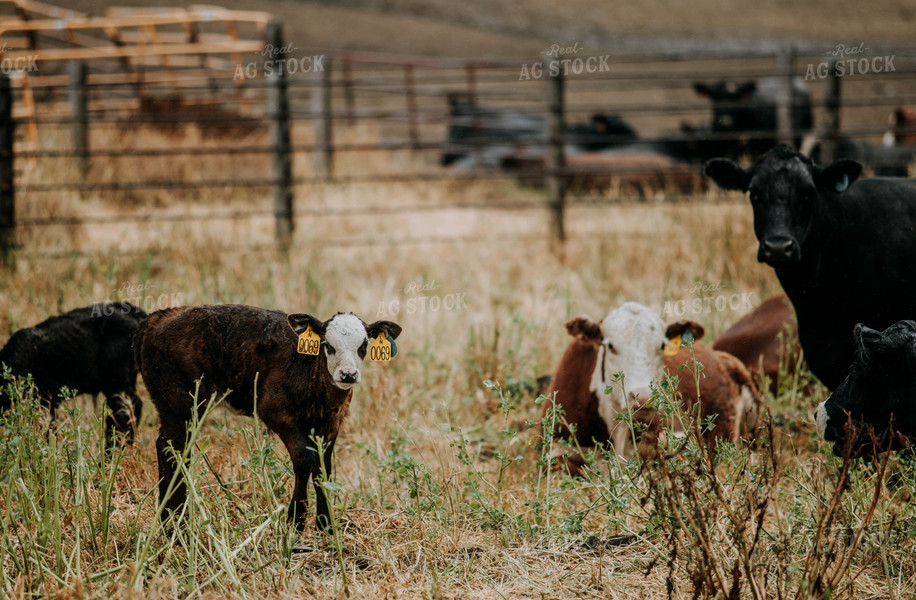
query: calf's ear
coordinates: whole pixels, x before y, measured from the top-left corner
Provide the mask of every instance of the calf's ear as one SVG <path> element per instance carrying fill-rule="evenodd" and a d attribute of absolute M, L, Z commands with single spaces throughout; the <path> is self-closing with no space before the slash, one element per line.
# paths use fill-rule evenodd
<path fill-rule="evenodd" d="M 602 337 L 600 325 L 592 321 L 587 316 L 581 316 L 569 320 L 565 325 L 568 332 L 571 336 L 581 341 L 598 345 Z"/>
<path fill-rule="evenodd" d="M 692 335 L 694 342 L 699 340 L 704 336 L 705 332 L 704 328 L 697 322 L 688 320 L 684 320 L 668 325 L 666 332 L 666 338 L 671 339 L 679 335 L 683 338 L 688 334 Z"/>
<path fill-rule="evenodd" d="M 381 333 L 385 333 L 392 339 L 396 339 L 400 334 L 402 330 L 401 326 L 391 321 L 376 321 L 367 327 L 368 337 L 373 338 L 377 337 Z"/>
<path fill-rule="evenodd" d="M 735 190 L 746 192 L 751 178 L 750 173 L 729 159 L 717 158 L 707 162 L 704 171 L 705 175 L 711 178 L 721 188 L 727 190 Z"/>
<path fill-rule="evenodd" d="M 862 165 L 855 161 L 843 159 L 834 162 L 819 171 L 818 176 L 818 186 L 822 191 L 826 191 L 834 193 L 843 193 L 860 175 L 862 171 Z"/>
<path fill-rule="evenodd" d="M 323 338 L 325 331 L 324 323 L 312 316 L 307 314 L 290 314 L 288 317 L 288 323 L 297 336 L 304 332 L 307 328 L 311 327 L 312 331 Z"/>

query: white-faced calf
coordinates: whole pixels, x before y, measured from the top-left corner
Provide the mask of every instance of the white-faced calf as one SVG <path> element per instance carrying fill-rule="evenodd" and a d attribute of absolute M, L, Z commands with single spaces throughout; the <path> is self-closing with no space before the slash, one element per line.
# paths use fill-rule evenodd
<path fill-rule="evenodd" d="M 331 473 L 331 456 L 341 424 L 348 413 L 353 386 L 361 381 L 361 370 L 371 342 L 380 336 L 392 343 L 402 328 L 391 321 L 379 321 L 368 325 L 351 313 L 340 313 L 324 322 L 306 314 L 292 314 L 241 305 L 219 305 L 175 308 L 154 312 L 141 325 L 133 344 L 137 362 L 162 423 L 157 444 L 160 501 L 165 497 L 177 466 L 166 450 L 170 444 L 179 455 L 185 448 L 188 423 L 195 405 L 189 393 L 202 376 L 199 397 L 206 398 L 232 389 L 224 401 L 243 414 L 253 415 L 256 392 L 258 417 L 281 438 L 291 458 L 295 481 L 288 517 L 301 531 L 307 515 L 307 493 L 309 478 L 315 478 L 318 526 L 325 529 L 331 524 L 327 502 L 316 481 L 323 463 L 327 473 Z M 164 519 L 182 507 L 187 493 L 181 479 L 165 503 Z M 312 437 L 324 439 L 324 454 L 320 457 Z M 303 342 L 305 336 L 313 338 L 313 343 Z"/>
<path fill-rule="evenodd" d="M 690 362 L 691 356 L 687 347 L 681 347 L 676 354 L 665 356 L 665 347 L 677 336 L 699 340 L 703 335 L 703 327 L 689 320 L 666 325 L 657 313 L 637 303 L 628 302 L 596 323 L 583 316 L 567 321 L 566 329 L 574 338 L 563 357 L 546 395 L 556 394 L 556 402 L 564 409 L 566 421 L 576 426 L 576 441 L 581 447 L 611 441 L 619 455 L 628 456 L 633 450 L 631 429 L 617 416 L 633 407 L 639 420 L 651 428 L 640 445 L 640 452 L 646 455 L 659 432 L 660 424 L 651 410 L 640 415 L 650 397 L 649 385 L 669 375 L 680 377 L 677 391 L 685 409 L 691 410 L 700 402 L 700 419 L 714 418 L 714 425 L 707 435 L 707 440 L 722 438 L 735 441 L 753 434 L 759 410 L 759 395 L 747 370 L 739 360 L 727 353 L 714 351 L 701 343 L 694 344 L 693 351 L 703 368 L 699 378 L 699 398 L 693 369 L 679 370 L 679 365 Z M 571 437 L 566 427 L 558 427 L 555 432 L 558 436 Z M 545 405 L 545 414 L 552 404 L 549 400 Z M 622 382 L 615 376 L 623 372 Z"/>

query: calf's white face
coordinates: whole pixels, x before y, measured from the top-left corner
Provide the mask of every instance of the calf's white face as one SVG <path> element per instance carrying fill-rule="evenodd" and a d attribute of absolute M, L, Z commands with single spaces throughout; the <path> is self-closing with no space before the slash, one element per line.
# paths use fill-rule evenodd
<path fill-rule="evenodd" d="M 649 384 L 664 377 L 663 351 L 667 341 L 665 334 L 666 326 L 658 314 L 643 305 L 629 302 L 607 315 L 600 324 L 601 334 L 598 363 L 593 374 L 590 388 L 599 397 L 599 412 L 609 424 L 633 402 L 644 403 L 650 396 Z M 615 375 L 619 373 L 623 373 L 622 382 Z M 610 393 L 604 393 L 608 386 L 612 388 Z"/>
<path fill-rule="evenodd" d="M 324 323 L 308 314 L 288 314 L 288 323 L 297 337 L 310 328 L 321 340 L 321 349 L 318 351 L 324 355 L 329 374 L 334 385 L 342 390 L 348 390 L 361 381 L 361 369 L 371 339 L 384 334 L 391 340 L 397 339 L 402 327 L 390 321 L 377 321 L 368 326 L 360 319 L 352 313 L 339 313 Z"/>
<path fill-rule="evenodd" d="M 358 317 L 349 313 L 343 313 L 335 316 L 326 323 L 325 328 L 324 342 L 322 348 L 326 355 L 328 370 L 335 385 L 342 389 L 349 389 L 361 381 L 361 368 L 369 343 L 366 326 Z"/>
<path fill-rule="evenodd" d="M 590 389 L 598 399 L 598 411 L 610 431 L 612 441 L 618 454 L 627 455 L 631 447 L 629 428 L 616 418 L 630 407 L 636 408 L 646 403 L 650 397 L 650 384 L 665 377 L 664 350 L 670 336 L 676 335 L 688 330 L 694 331 L 697 338 L 702 337 L 702 328 L 694 323 L 686 321 L 668 327 L 656 312 L 638 303 L 628 302 L 611 312 L 599 323 L 594 323 L 582 316 L 567 322 L 567 329 L 572 336 L 598 346 L 598 357 L 590 382 Z M 624 374 L 621 381 L 615 376 L 619 373 Z"/>

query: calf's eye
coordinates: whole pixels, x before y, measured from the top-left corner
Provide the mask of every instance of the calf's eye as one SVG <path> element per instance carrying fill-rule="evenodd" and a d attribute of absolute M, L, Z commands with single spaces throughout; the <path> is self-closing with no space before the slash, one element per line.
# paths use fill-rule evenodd
<path fill-rule="evenodd" d="M 360 347 L 358 351 L 360 355 L 364 355 L 366 353 L 368 345 L 368 340 L 365 340 Z"/>
<path fill-rule="evenodd" d="M 332 355 L 336 353 L 336 349 L 328 343 L 325 341 L 324 343 L 328 354 Z"/>

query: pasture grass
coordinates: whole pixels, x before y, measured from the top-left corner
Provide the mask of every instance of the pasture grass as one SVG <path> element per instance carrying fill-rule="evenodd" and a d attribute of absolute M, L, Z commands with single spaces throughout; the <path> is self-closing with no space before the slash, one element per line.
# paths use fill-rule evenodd
<path fill-rule="evenodd" d="M 801 393 L 808 381 L 791 382 L 772 398 L 756 446 L 721 446 L 714 461 L 695 435 L 651 465 L 591 450 L 584 480 L 547 468 L 554 440 L 540 440 L 537 423 L 563 415 L 541 415 L 541 401 L 529 389 L 537 376 L 551 371 L 568 341 L 562 322 L 581 311 L 597 316 L 627 299 L 638 299 L 659 310 L 693 281 L 722 280 L 729 290 L 753 290 L 761 299 L 774 291 L 763 268 L 712 260 L 749 243 L 738 205 L 714 205 L 724 216 L 714 223 L 701 207 L 678 214 L 677 207 L 645 207 L 668 215 L 689 235 L 692 243 L 666 235 L 572 242 L 563 261 L 553 257 L 546 243 L 480 245 L 372 250 L 296 246 L 288 259 L 266 251 L 220 255 L 186 240 L 136 256 L 44 261 L 38 274 L 22 264 L 4 276 L 4 313 L 9 330 L 60 310 L 105 299 L 122 281 L 151 282 L 147 294 L 181 292 L 186 303 L 241 302 L 327 316 L 340 309 L 353 309 L 368 322 L 379 316 L 379 303 L 400 299 L 399 315 L 382 315 L 404 325 L 399 354 L 390 364 L 368 364 L 337 447 L 335 468 L 321 488 L 333 498 L 334 534 L 294 533 L 285 522 L 293 478 L 283 445 L 259 423 L 217 407 L 193 428 L 188 465 L 189 501 L 181 526 L 169 537 L 157 521 L 156 412 L 148 402 L 136 443 L 105 457 L 101 408 L 86 396 L 66 403 L 51 434 L 34 394 L 22 380 L 14 382 L 15 407 L 0 417 L 0 593 L 5 597 L 230 597 L 629 598 L 659 597 L 908 598 L 916 591 L 913 494 L 916 481 L 910 466 L 846 467 L 814 435 L 809 413 L 826 392 Z M 467 293 L 465 309 L 407 313 L 405 284 L 436 281 L 436 294 Z M 697 316 L 712 337 L 739 315 L 715 311 Z M 898 470 L 894 490 L 883 489 L 884 470 Z"/>

